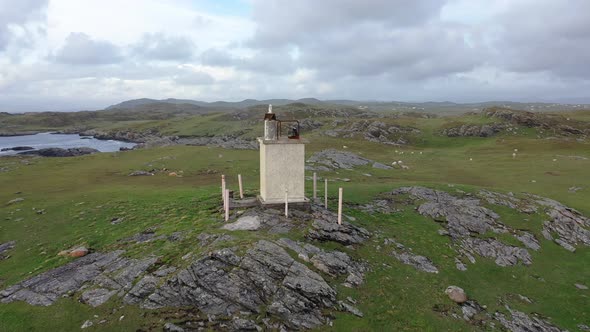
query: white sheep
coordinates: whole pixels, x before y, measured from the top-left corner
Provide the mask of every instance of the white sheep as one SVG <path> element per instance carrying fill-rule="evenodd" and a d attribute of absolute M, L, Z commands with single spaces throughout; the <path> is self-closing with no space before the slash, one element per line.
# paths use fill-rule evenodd
<path fill-rule="evenodd" d="M 469 161 L 473 161 L 473 158 L 469 158 Z"/>
<path fill-rule="evenodd" d="M 344 145 L 343 148 L 346 149 L 349 147 Z"/>
<path fill-rule="evenodd" d="M 418 153 L 421 155 L 424 153 L 421 151 Z"/>
<path fill-rule="evenodd" d="M 405 165 L 401 165 L 401 168 L 405 170 L 409 169 L 409 167 Z"/>
<path fill-rule="evenodd" d="M 558 159 L 553 159 L 553 162 L 556 162 L 557 160 Z"/>
<path fill-rule="evenodd" d="M 411 153 L 412 154 L 414 154 L 413 150 Z"/>
<path fill-rule="evenodd" d="M 400 161 L 398 161 L 398 164 L 402 164 L 403 163 L 400 159 Z"/>
<path fill-rule="evenodd" d="M 393 161 L 391 165 L 393 166 L 396 166 L 397 164 L 397 162 L 395 161 L 394 162 Z"/>
<path fill-rule="evenodd" d="M 514 152 L 518 152 L 518 148 L 517 150 L 515 147 Z"/>
<path fill-rule="evenodd" d="M 516 158 L 516 153 L 513 153 L 512 155 L 513 159 Z"/>

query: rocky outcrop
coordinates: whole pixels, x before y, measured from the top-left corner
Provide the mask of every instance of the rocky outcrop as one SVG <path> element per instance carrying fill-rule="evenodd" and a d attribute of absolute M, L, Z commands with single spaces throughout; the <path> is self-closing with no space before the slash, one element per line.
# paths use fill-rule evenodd
<path fill-rule="evenodd" d="M 534 314 L 532 317 L 522 312 L 506 307 L 510 314 L 510 317 L 504 313 L 496 312 L 493 317 L 496 320 L 501 323 L 502 326 L 507 329 L 514 332 L 528 332 L 532 331 L 545 332 L 562 332 L 563 330 L 543 319 Z"/>
<path fill-rule="evenodd" d="M 505 124 L 499 124 L 495 123 L 493 124 L 480 125 L 470 124 L 464 124 L 452 127 L 446 128 L 441 130 L 441 134 L 450 137 L 488 137 L 492 136 L 501 131 L 505 128 Z"/>
<path fill-rule="evenodd" d="M 384 245 L 388 245 L 393 244 L 396 248 L 390 253 L 403 264 L 411 265 L 418 270 L 430 273 L 439 273 L 438 269 L 430 259 L 424 256 L 418 255 L 413 253 L 411 248 L 408 248 L 393 239 L 384 239 Z"/>
<path fill-rule="evenodd" d="M 553 133 L 565 136 L 581 136 L 585 137 L 590 135 L 590 127 L 587 122 L 573 120 L 565 118 L 560 115 L 540 113 L 541 112 L 532 112 L 494 107 L 482 110 L 482 112 L 485 116 L 504 120 L 513 124 L 533 128 L 538 128 L 542 130 L 549 130 Z"/>
<path fill-rule="evenodd" d="M 575 246 L 580 245 L 590 246 L 590 220 L 584 216 L 578 211 L 568 207 L 552 199 L 534 195 L 526 195 L 522 198 L 518 198 L 511 194 L 505 194 L 495 193 L 485 190 L 481 190 L 478 194 L 490 204 L 501 205 L 509 207 L 523 213 L 535 213 L 542 210 L 550 219 L 544 222 L 542 234 L 547 239 L 555 242 L 567 250 L 571 251 L 575 251 Z M 537 251 L 540 247 L 537 239 L 531 234 L 522 233 L 514 236 L 529 248 Z"/>
<path fill-rule="evenodd" d="M 36 150 L 32 150 L 18 153 L 21 155 L 36 155 L 46 157 L 69 157 L 85 155 L 100 152 L 99 150 L 87 147 L 81 147 L 77 148 L 70 148 L 66 149 L 58 148 L 47 148 Z"/>
<path fill-rule="evenodd" d="M 207 256 L 199 259 L 186 269 L 182 270 L 159 288 L 147 295 L 140 305 L 145 308 L 194 306 L 204 313 L 211 315 L 231 315 L 246 312 L 258 313 L 263 305 L 268 304 L 266 312 L 279 318 L 291 328 L 314 328 L 326 323 L 322 310 L 332 307 L 336 304 L 336 293 L 321 276 L 293 258 L 280 246 L 270 241 L 260 240 L 243 256 L 238 256 L 233 250 L 228 248 L 212 252 Z"/>
<path fill-rule="evenodd" d="M 8 253 L 9 251 L 15 247 L 16 243 L 16 241 L 10 241 L 8 242 L 7 242 L 0 244 L 0 261 L 6 259 L 10 257 Z"/>
<path fill-rule="evenodd" d="M 325 135 L 336 137 L 350 138 L 357 137 L 361 137 L 368 141 L 391 145 L 403 145 L 408 143 L 407 136 L 418 134 L 421 132 L 418 129 L 410 127 L 406 127 L 395 124 L 388 124 L 381 121 L 371 120 L 362 120 L 353 122 L 341 128 L 329 130 L 325 132 Z"/>
<path fill-rule="evenodd" d="M 92 253 L 77 259 L 65 265 L 38 275 L 0 291 L 0 303 L 7 303 L 18 301 L 25 301 L 32 305 L 48 306 L 52 304 L 58 299 L 64 296 L 70 296 L 85 287 L 92 285 L 106 290 L 104 291 L 96 291 L 88 290 L 82 298 L 89 303 L 98 304 L 105 301 L 115 293 L 128 291 L 137 277 L 141 275 L 156 262 L 156 258 L 150 257 L 141 260 L 126 258 L 121 255 L 125 252 L 120 250 L 108 253 Z"/>
<path fill-rule="evenodd" d="M 316 153 L 310 157 L 307 161 L 310 169 L 325 171 L 335 169 L 351 169 L 358 166 L 363 166 L 372 165 L 372 167 L 382 169 L 390 169 L 393 167 L 382 164 L 366 158 L 362 157 L 350 152 L 340 151 L 333 149 L 327 149 Z"/>
<path fill-rule="evenodd" d="M 493 259 L 498 266 L 511 266 L 521 263 L 527 265 L 532 264 L 532 258 L 526 249 L 506 244 L 495 238 L 480 238 L 486 234 L 517 233 L 499 221 L 499 215 L 480 204 L 480 200 L 475 198 L 458 198 L 445 192 L 421 187 L 406 187 L 395 190 L 391 193 L 394 197 L 398 195 L 409 195 L 411 200 L 424 201 L 417 208 L 418 212 L 439 222 L 445 229 L 440 233 L 450 237 L 454 244 L 458 247 L 457 251 L 469 262 L 475 263 L 474 254 Z M 458 269 L 463 270 L 467 268 L 459 258 L 456 263 Z"/>
<path fill-rule="evenodd" d="M 576 245 L 581 245 L 590 246 L 590 219 L 585 217 L 578 211 L 568 207 L 554 200 L 538 196 L 530 195 L 538 204 L 545 208 L 546 215 L 551 219 L 543 223 L 545 237 L 552 239 L 567 250 L 574 251 Z"/>
<path fill-rule="evenodd" d="M 306 235 L 307 238 L 322 241 L 331 241 L 340 243 L 346 245 L 359 244 L 365 241 L 369 236 L 369 232 L 362 228 L 353 225 L 347 222 L 343 221 L 341 225 L 334 221 L 336 220 L 315 219 L 312 224 L 310 229 Z"/>

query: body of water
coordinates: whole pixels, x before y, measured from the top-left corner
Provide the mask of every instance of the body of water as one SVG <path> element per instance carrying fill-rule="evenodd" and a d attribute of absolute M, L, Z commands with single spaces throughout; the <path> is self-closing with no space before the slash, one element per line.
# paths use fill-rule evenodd
<path fill-rule="evenodd" d="M 118 151 L 122 147 L 131 148 L 137 144 L 113 140 L 99 140 L 92 137 L 80 136 L 76 134 L 62 134 L 40 133 L 33 135 L 16 136 L 4 137 L 0 137 L 0 150 L 20 146 L 26 146 L 31 147 L 37 150 L 45 148 L 65 148 L 88 147 L 96 149 L 102 152 L 109 152 Z M 0 151 L 0 156 L 7 155 L 13 155 L 23 151 L 14 151 Z"/>

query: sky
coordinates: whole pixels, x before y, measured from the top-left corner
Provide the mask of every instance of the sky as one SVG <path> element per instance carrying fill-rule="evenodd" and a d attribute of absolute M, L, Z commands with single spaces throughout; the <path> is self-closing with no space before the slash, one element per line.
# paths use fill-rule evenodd
<path fill-rule="evenodd" d="M 472 102 L 495 100 L 590 103 L 590 0 L 580 0 L 232 0 L 0 0 L 0 111 L 18 112 L 99 109 L 126 100 L 140 98 L 183 98 L 203 101 L 284 98 L 303 98 L 396 101 L 439 101 Z"/>

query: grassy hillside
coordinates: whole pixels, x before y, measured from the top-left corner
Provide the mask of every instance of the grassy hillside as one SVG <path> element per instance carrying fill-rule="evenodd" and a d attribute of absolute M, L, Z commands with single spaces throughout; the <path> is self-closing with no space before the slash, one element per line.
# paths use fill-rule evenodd
<path fill-rule="evenodd" d="M 355 137 L 327 137 L 323 131 L 333 128 L 335 119 L 353 121 L 367 120 L 367 114 L 354 108 L 313 108 L 316 106 L 287 105 L 276 110 L 285 117 L 302 118 L 312 116 L 321 126 L 303 134 L 311 143 L 307 146 L 306 155 L 328 148 L 344 150 L 387 164 L 401 159 L 410 170 L 385 170 L 368 167 L 317 173 L 321 177 L 351 179 L 329 183 L 330 209 L 336 209 L 337 187 L 344 187 L 345 213 L 356 219 L 352 222 L 373 232 L 373 238 L 358 250 L 337 246 L 353 257 L 367 261 L 371 267 L 364 285 L 357 289 L 350 289 L 336 284 L 340 299 L 350 295 L 359 301 L 356 306 L 364 313 L 364 318 L 336 312 L 333 324 L 319 330 L 348 331 L 391 330 L 469 331 L 483 328 L 450 315 L 461 311 L 442 293 L 449 284 L 458 285 L 490 311 L 505 311 L 505 304 L 527 313 L 539 313 L 561 328 L 576 332 L 579 324 L 590 325 L 590 292 L 574 288 L 574 283 L 590 283 L 590 248 L 581 246 L 573 254 L 540 236 L 541 226 L 546 217 L 542 212 L 526 216 L 504 207 L 492 206 L 506 224 L 531 231 L 540 239 L 542 250 L 533 253 L 533 264 L 529 266 L 498 267 L 492 260 L 481 257 L 464 272 L 456 270 L 448 238 L 437 235 L 438 224 L 416 212 L 413 205 L 400 204 L 397 212 L 387 214 L 362 212 L 357 205 L 372 201 L 382 193 L 402 186 L 421 185 L 448 191 L 474 193 L 483 188 L 500 192 L 531 193 L 554 199 L 590 217 L 590 147 L 589 142 L 566 138 L 538 138 L 536 129 L 522 128 L 515 134 L 503 132 L 493 137 L 448 137 L 440 135 L 440 129 L 458 124 L 482 125 L 499 121 L 480 114 L 452 117 L 423 118 L 400 114 L 373 118 L 388 124 L 417 128 L 421 132 L 406 146 L 390 146 Z M 181 267 L 188 263 L 180 257 L 190 253 L 200 254 L 197 238 L 202 232 L 220 233 L 219 179 L 225 173 L 232 189 L 237 189 L 237 174 L 243 175 L 247 195 L 254 196 L 258 189 L 258 151 L 176 146 L 66 158 L 0 157 L 0 243 L 14 240 L 17 244 L 7 260 L 0 260 L 0 289 L 73 260 L 56 255 L 62 250 L 82 244 L 101 252 L 124 248 L 129 258 L 155 254 L 165 263 Z M 122 114 L 82 113 L 60 117 L 53 114 L 13 116 L 2 116 L 2 129 L 35 130 L 61 129 L 85 122 L 85 126 L 114 130 L 124 129 L 142 131 L 155 128 L 164 135 L 192 136 L 231 135 L 254 137 L 261 134 L 260 115 L 256 107 L 237 117 L 232 112 L 201 115 L 185 114 L 161 118 L 151 113 L 139 119 Z M 18 302 L 0 305 L 0 331 L 46 330 L 78 331 L 83 322 L 96 316 L 106 321 L 87 330 L 161 330 L 164 321 L 183 322 L 182 309 L 150 310 L 122 304 L 121 298 L 114 298 L 96 309 L 66 297 L 48 308 Z M 396 238 L 441 267 L 439 274 L 424 273 L 402 263 L 378 247 L 387 238 Z M 180 243 L 157 241 L 142 243 L 127 243 L 121 240 L 153 227 L 157 235 L 186 234 Z M 259 239 L 280 236 L 254 232 L 237 232 L 231 244 L 242 248 Z M 155 170 L 155 176 L 129 177 L 133 170 Z M 586 113 L 567 113 L 574 120 L 587 121 Z M 9 205 L 4 204 L 20 196 L 24 201 Z M 531 298 L 532 304 L 520 300 L 516 294 Z M 296 239 L 303 237 L 297 230 L 288 236 Z M 114 225 L 110 221 L 123 217 L 123 222 Z M 318 243 L 327 250 L 335 245 Z M 182 177 L 168 176 L 173 170 Z M 513 149 L 518 149 L 517 158 L 512 157 Z M 308 180 L 307 191 L 311 196 L 311 184 Z M 575 193 L 570 187 L 583 188 Z M 334 116 L 337 111 L 347 116 Z"/>

